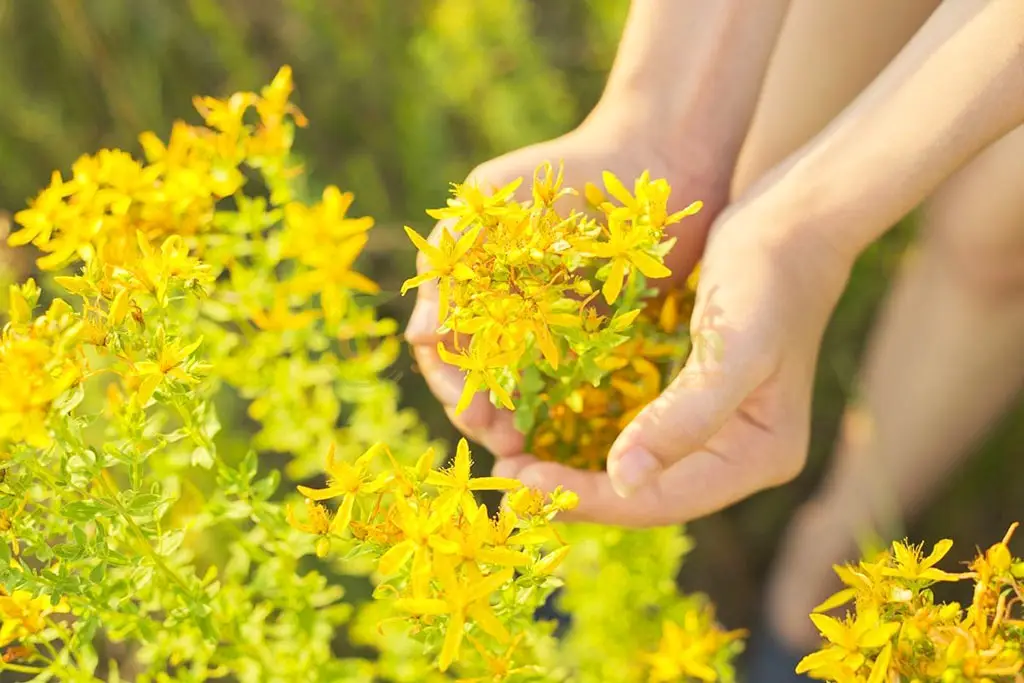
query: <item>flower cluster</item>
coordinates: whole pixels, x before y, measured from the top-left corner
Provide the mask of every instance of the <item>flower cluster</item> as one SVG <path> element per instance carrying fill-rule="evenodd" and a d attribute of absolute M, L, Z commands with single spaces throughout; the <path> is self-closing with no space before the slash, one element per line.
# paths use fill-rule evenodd
<path fill-rule="evenodd" d="M 332 542 L 348 553 L 369 554 L 373 559 L 378 580 L 374 594 L 397 613 L 388 620 L 401 622 L 437 656 L 437 666 L 442 673 L 455 663 L 462 676 L 482 676 L 482 680 L 505 680 L 508 675 L 540 671 L 523 639 L 539 637 L 532 615 L 559 583 L 552 575 L 569 551 L 549 523 L 556 513 L 576 506 L 575 494 L 559 490 L 548 496 L 521 486 L 518 480 L 472 476 L 468 442 L 461 440 L 450 468 L 434 470 L 435 452 L 428 449 L 412 467 L 399 465 L 386 447 L 378 443 L 353 463 L 339 462 L 329 453 L 327 465 L 328 486 L 322 489 L 298 488 L 306 498 L 306 522 L 289 513 L 293 526 L 318 536 L 317 554 L 326 555 Z M 474 498 L 473 491 L 509 491 L 507 504 L 495 518 Z M 336 511 L 330 511 L 317 501 L 339 498 Z"/>
<path fill-rule="evenodd" d="M 817 679 L 845 683 L 956 683 L 975 681 L 1018 683 L 1024 679 L 1024 563 L 1012 556 L 1009 546 L 1016 523 L 1002 540 L 978 555 L 964 573 L 949 573 L 936 566 L 952 547 L 951 540 L 940 541 L 926 557 L 920 547 L 899 541 L 879 557 L 835 569 L 839 577 L 847 587 L 817 608 L 811 618 L 826 640 L 821 650 L 806 657 L 796 669 Z M 973 582 L 973 597 L 969 605 L 936 602 L 932 589 L 937 582 Z M 824 614 L 853 601 L 855 610 L 842 620 Z"/>
<path fill-rule="evenodd" d="M 347 216 L 352 196 L 330 186 L 311 202 L 304 197 L 302 168 L 291 155 L 292 132 L 307 121 L 290 101 L 291 73 L 286 67 L 260 93 L 239 93 L 224 100 L 196 98 L 206 125 L 175 124 L 166 144 L 149 132 L 140 137 L 144 161 L 116 149 L 82 157 L 14 217 L 20 228 L 8 241 L 38 249 L 41 276 L 7 290 L 7 321 L 0 338 L 0 587 L 0 669 L 68 681 L 120 680 L 118 671 L 140 682 L 231 677 L 239 681 L 370 680 L 377 668 L 367 658 L 338 656 L 333 635 L 353 617 L 336 577 L 360 573 L 342 559 L 328 567 L 334 578 L 302 563 L 311 550 L 291 526 L 277 487 L 281 474 L 256 455 L 286 457 L 283 466 L 296 478 L 317 468 L 326 443 L 336 443 L 340 459 L 352 461 L 384 432 L 396 441 L 395 456 L 407 463 L 429 445 L 415 416 L 398 408 L 398 387 L 383 374 L 399 352 L 395 322 L 380 318 L 365 297 L 378 287 L 354 269 L 373 220 Z M 414 652 L 404 658 L 406 670 L 421 678 L 435 668 Z M 245 413 L 258 424 L 255 438 L 246 434 Z"/>
<path fill-rule="evenodd" d="M 531 435 L 531 448 L 537 454 L 588 467 L 601 467 L 608 446 L 624 422 L 660 392 L 665 376 L 686 351 L 687 338 L 679 323 L 693 299 L 684 287 L 657 299 L 647 280 L 668 278 L 672 274 L 663 262 L 675 239 L 666 237 L 666 228 L 701 210 L 700 201 L 670 215 L 666 208 L 671 188 L 664 179 L 651 179 L 647 172 L 637 179 L 632 194 L 612 172 L 603 174 L 609 197 L 592 184 L 584 191 L 593 213 L 560 210 L 559 200 L 578 191 L 563 186 L 562 170 L 545 163 L 534 174 L 530 200 L 519 202 L 514 196 L 521 179 L 488 194 L 474 184 L 455 185 L 447 206 L 427 213 L 443 222 L 437 244 L 431 244 L 408 227 L 406 231 L 430 267 L 405 283 L 403 291 L 436 280 L 439 293 L 439 329 L 469 340 L 452 350 L 439 346 L 442 359 L 467 371 L 466 388 L 456 410 L 463 411 L 476 392 L 489 391 L 494 402 L 516 412 L 517 426 Z"/>

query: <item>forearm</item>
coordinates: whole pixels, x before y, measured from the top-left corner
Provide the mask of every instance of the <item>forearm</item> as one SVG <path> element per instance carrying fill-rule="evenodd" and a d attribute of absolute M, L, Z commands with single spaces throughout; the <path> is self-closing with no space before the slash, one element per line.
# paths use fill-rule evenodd
<path fill-rule="evenodd" d="M 656 128 L 666 147 L 682 154 L 699 154 L 702 159 L 731 171 L 753 114 L 767 66 L 790 0 L 761 0 L 755 4 L 742 0 L 633 0 L 619 49 L 603 95 L 590 118 L 610 119 L 642 129 Z"/>
<path fill-rule="evenodd" d="M 754 188 L 748 201 L 767 201 L 795 219 L 781 229 L 785 238 L 822 238 L 852 258 L 882 234 L 966 161 L 1024 120 L 1024 0 L 947 0 L 885 71 L 833 123 Z"/>

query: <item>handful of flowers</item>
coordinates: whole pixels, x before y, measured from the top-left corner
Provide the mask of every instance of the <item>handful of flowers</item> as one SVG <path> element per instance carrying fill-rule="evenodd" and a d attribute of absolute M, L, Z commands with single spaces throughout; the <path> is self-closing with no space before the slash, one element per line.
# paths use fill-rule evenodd
<path fill-rule="evenodd" d="M 405 283 L 403 291 L 436 279 L 440 298 L 438 329 L 453 333 L 455 348 L 439 345 L 440 358 L 467 371 L 465 389 L 455 411 L 464 411 L 475 393 L 486 390 L 495 404 L 515 411 L 516 426 L 528 436 L 527 449 L 534 454 L 580 467 L 600 468 L 616 434 L 647 403 L 657 396 L 690 348 L 685 323 L 692 308 L 694 277 L 659 294 L 648 282 L 672 276 L 663 259 L 676 241 L 666 235 L 666 228 L 701 210 L 700 201 L 670 215 L 666 209 L 671 189 L 665 179 L 651 179 L 646 171 L 636 180 L 632 194 L 610 171 L 603 176 L 606 192 L 588 183 L 584 195 L 593 212 L 562 211 L 557 200 L 578 192 L 563 186 L 563 171 L 547 163 L 536 169 L 529 201 L 514 200 L 521 179 L 487 195 L 473 184 L 454 185 L 447 207 L 427 212 L 451 225 L 441 227 L 437 245 L 429 243 L 409 227 L 405 230 L 431 267 Z"/>

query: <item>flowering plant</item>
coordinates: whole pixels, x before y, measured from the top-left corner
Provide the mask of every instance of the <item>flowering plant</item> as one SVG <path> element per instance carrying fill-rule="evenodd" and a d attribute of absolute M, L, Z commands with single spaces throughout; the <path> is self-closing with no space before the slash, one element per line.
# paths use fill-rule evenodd
<path fill-rule="evenodd" d="M 731 681 L 741 633 L 722 629 L 705 597 L 679 594 L 674 577 L 691 544 L 681 529 L 632 530 L 560 523 L 555 517 L 577 505 L 572 491 L 533 491 L 515 480 L 475 475 L 469 445 L 461 440 L 447 464 L 414 413 L 400 407 L 397 387 L 387 374 L 399 351 L 396 323 L 376 312 L 377 285 L 356 267 L 374 221 L 349 215 L 353 197 L 330 185 L 311 200 L 291 141 L 307 119 L 291 101 L 291 72 L 286 67 L 261 91 L 194 100 L 205 125 L 175 124 L 166 143 L 150 132 L 141 135 L 142 160 L 115 149 L 81 157 L 19 213 L 9 243 L 38 249 L 39 277 L 8 288 L 0 358 L 0 673 L 38 681 L 448 681 Z M 667 277 L 665 228 L 701 207 L 667 214 L 668 183 L 642 175 L 631 193 L 609 173 L 603 191 L 585 188 L 593 213 L 562 212 L 555 202 L 569 192 L 552 166 L 536 174 L 529 202 L 514 201 L 515 185 L 490 194 L 464 185 L 435 217 L 455 221 L 437 245 L 408 233 L 433 266 L 406 287 L 437 278 L 444 302 L 439 323 L 460 345 L 440 352 L 468 372 L 464 404 L 480 389 L 511 409 L 537 455 L 595 468 L 622 425 L 672 378 L 681 355 L 709 348 L 685 336 L 694 280 L 658 294 L 646 281 Z M 910 546 L 842 574 L 851 587 L 822 610 L 856 599 L 858 616 L 847 624 L 815 616 L 831 644 L 801 667 L 829 681 L 1020 680 L 1022 563 L 1008 554 L 1009 534 L 970 567 L 978 587 L 971 607 L 933 605 L 929 584 L 952 577 L 933 568 L 946 546 L 925 560 Z M 505 503 L 496 511 L 480 504 L 475 491 L 503 491 Z M 563 629 L 539 612 L 552 599 L 569 620 Z"/>
<path fill-rule="evenodd" d="M 811 618 L 826 640 L 821 649 L 803 659 L 797 669 L 817 679 L 845 683 L 902 683 L 906 681 L 931 681 L 953 683 L 972 681 L 1024 681 L 1024 561 L 1013 557 L 1008 546 L 1016 528 L 1014 524 L 1002 540 L 976 556 L 966 572 L 949 573 L 936 566 L 952 548 L 951 540 L 940 541 L 926 557 L 921 547 L 898 541 L 887 551 L 854 565 L 835 567 L 836 572 L 846 587 L 816 609 Z M 937 584 L 973 581 L 973 597 L 969 605 L 937 602 L 931 587 Z M 853 602 L 853 609 L 842 621 L 825 613 Z"/>
<path fill-rule="evenodd" d="M 141 136 L 142 161 L 118 149 L 83 156 L 16 215 L 10 244 L 38 249 L 40 278 L 10 287 L 0 349 L 0 535 L 0 670 L 40 680 L 241 681 L 352 680 L 599 680 L 588 641 L 597 627 L 560 639 L 536 611 L 566 579 L 575 586 L 564 604 L 601 605 L 605 588 L 585 564 L 568 565 L 573 531 L 551 525 L 556 514 L 575 505 L 571 491 L 543 495 L 512 480 L 473 476 L 468 445 L 461 441 L 450 465 L 439 469 L 439 444 L 431 444 L 413 412 L 399 408 L 397 386 L 385 375 L 399 351 L 395 321 L 379 317 L 373 303 L 379 287 L 355 267 L 374 221 L 348 215 L 354 197 L 330 186 L 307 202 L 303 169 L 291 152 L 293 135 L 307 120 L 291 100 L 291 73 L 286 67 L 261 91 L 194 100 L 205 125 L 175 124 L 166 143 L 150 132 Z M 718 649 L 702 640 L 713 625 L 703 604 L 675 602 L 678 627 L 665 637 L 701 644 L 689 658 L 703 678 Z M 675 590 L 631 576 L 619 597 L 653 606 Z M 637 679 L 661 667 L 625 642 L 617 663 L 629 662 Z M 476 490 L 506 491 L 505 507 L 494 516 L 473 497 Z M 661 623 L 634 638 L 654 653 Z M 686 543 L 674 531 L 665 550 L 678 557 Z M 305 480 L 319 473 L 326 452 L 327 487 Z M 656 570 L 669 579 L 675 567 L 670 560 Z M 625 339 L 628 320 L 618 321 L 616 333 Z M 280 487 L 282 475 L 299 487 Z"/>

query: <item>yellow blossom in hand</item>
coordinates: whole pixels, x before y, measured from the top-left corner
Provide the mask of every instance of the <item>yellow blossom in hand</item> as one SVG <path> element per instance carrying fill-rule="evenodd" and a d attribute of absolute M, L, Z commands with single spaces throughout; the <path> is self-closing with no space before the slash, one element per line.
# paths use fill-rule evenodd
<path fill-rule="evenodd" d="M 477 185 L 473 183 L 452 184 L 454 197 L 448 199 L 446 208 L 426 211 L 428 215 L 438 220 L 449 219 L 457 219 L 458 223 L 453 228 L 455 232 L 459 232 L 467 225 L 475 219 L 495 218 L 503 214 L 505 208 L 515 191 L 522 182 L 521 178 L 512 182 L 492 193 L 485 192 Z"/>
<path fill-rule="evenodd" d="M 603 242 L 592 242 L 584 244 L 580 248 L 602 258 L 611 259 L 610 270 L 601 291 L 607 303 L 611 304 L 616 301 L 627 277 L 637 270 L 647 277 L 653 279 L 669 277 L 672 271 L 646 251 L 655 242 L 645 229 L 612 214 L 608 222 L 608 240 Z"/>
<path fill-rule="evenodd" d="M 450 296 L 451 279 L 468 280 L 474 278 L 474 272 L 463 260 L 480 233 L 481 226 L 475 226 L 457 239 L 445 227 L 442 231 L 439 245 L 435 247 L 406 225 L 405 230 L 410 239 L 420 252 L 424 254 L 430 265 L 428 270 L 404 282 L 401 291 L 403 295 L 409 290 L 431 280 L 437 279 L 439 290 L 439 321 L 443 321 L 447 316 Z"/>
<path fill-rule="evenodd" d="M 602 175 L 602 180 L 609 193 L 624 206 L 616 207 L 606 200 L 602 192 L 592 184 L 588 184 L 585 192 L 589 202 L 611 216 L 628 220 L 642 220 L 652 229 L 658 231 L 700 211 L 703 205 L 700 201 L 693 202 L 683 209 L 670 215 L 666 211 L 671 188 L 665 178 L 651 181 L 649 172 L 645 171 L 634 181 L 634 194 L 630 193 L 614 173 L 605 171 Z"/>
<path fill-rule="evenodd" d="M 455 354 L 448 351 L 439 341 L 438 352 L 443 361 L 467 371 L 464 388 L 455 409 L 457 415 L 465 410 L 470 404 L 475 393 L 485 388 L 490 389 L 498 398 L 502 405 L 511 410 L 515 408 L 508 391 L 499 383 L 498 375 L 519 359 L 522 353 L 517 350 L 493 353 L 479 344 L 473 345 L 466 354 Z"/>

